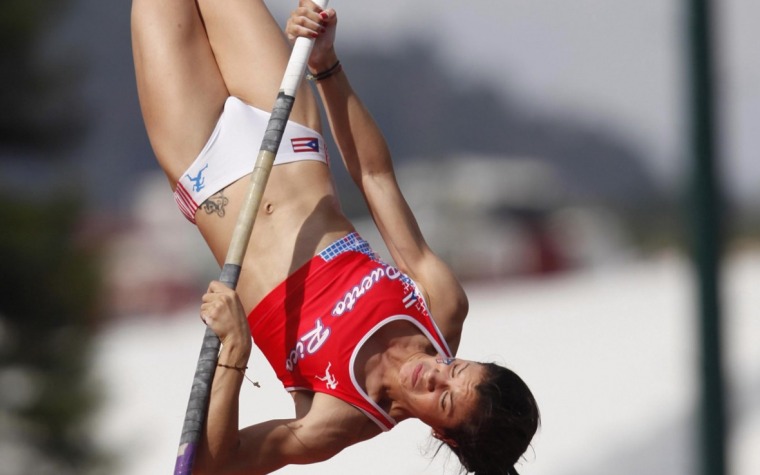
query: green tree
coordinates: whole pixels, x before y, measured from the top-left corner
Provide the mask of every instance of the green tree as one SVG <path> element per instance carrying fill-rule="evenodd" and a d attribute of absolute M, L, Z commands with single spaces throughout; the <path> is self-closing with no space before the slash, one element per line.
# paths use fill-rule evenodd
<path fill-rule="evenodd" d="M 89 356 L 98 313 L 98 273 L 97 248 L 85 239 L 82 226 L 84 205 L 74 190 L 51 190 L 44 177 L 65 162 L 63 147 L 77 143 L 84 131 L 81 110 L 75 107 L 77 93 L 70 70 L 40 59 L 39 38 L 68 2 L 47 0 L 4 0 L 0 5 L 0 174 L 0 290 L 0 466 L 0 475 L 88 474 L 103 470 L 105 460 L 88 433 L 88 416 L 97 405 L 98 397 L 89 379 Z"/>
<path fill-rule="evenodd" d="M 82 111 L 76 89 L 72 87 L 83 68 L 72 53 L 42 61 L 40 53 L 41 40 L 53 29 L 52 21 L 60 17 L 61 13 L 70 2 L 66 0 L 3 0 L 0 5 L 0 97 L 0 153 L 37 152 L 31 155 L 37 157 L 39 152 L 47 152 L 49 159 L 58 158 L 62 146 L 75 144 L 84 132 Z"/>
<path fill-rule="evenodd" d="M 91 338 L 96 324 L 97 261 L 82 239 L 78 239 L 79 207 L 74 200 L 57 198 L 49 203 L 26 204 L 13 197 L 0 197 L 5 206 L 0 206 L 0 222 L 4 223 L 0 237 L 0 286 L 3 290 L 0 304 L 0 418 L 4 420 L 0 432 L 0 446 L 4 447 L 2 474 L 85 474 L 98 466 L 101 460 L 86 430 L 89 412 L 96 407 L 97 397 L 87 379 Z"/>

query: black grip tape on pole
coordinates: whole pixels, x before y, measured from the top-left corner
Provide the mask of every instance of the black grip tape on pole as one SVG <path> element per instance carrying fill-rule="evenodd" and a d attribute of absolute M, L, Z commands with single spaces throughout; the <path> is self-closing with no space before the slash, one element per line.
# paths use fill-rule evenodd
<path fill-rule="evenodd" d="M 286 125 L 290 115 L 295 98 L 284 93 L 280 92 L 277 97 L 262 141 L 261 150 L 268 151 L 276 155 L 279 148 Z"/>

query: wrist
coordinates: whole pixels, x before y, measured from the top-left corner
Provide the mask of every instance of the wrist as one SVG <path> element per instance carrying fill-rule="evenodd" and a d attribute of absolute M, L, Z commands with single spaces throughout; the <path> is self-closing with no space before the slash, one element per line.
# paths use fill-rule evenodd
<path fill-rule="evenodd" d="M 246 338 L 240 338 L 229 336 L 222 341 L 222 353 L 230 364 L 245 365 L 249 359 L 252 348 L 251 340 L 249 334 Z"/>
<path fill-rule="evenodd" d="M 322 72 L 326 71 L 334 65 L 338 60 L 337 54 L 333 48 L 330 52 L 320 56 L 317 60 L 308 62 L 308 72 L 312 74 L 312 75 L 316 75 Z"/>
<path fill-rule="evenodd" d="M 335 61 L 328 69 L 314 73 L 310 73 L 306 75 L 307 79 L 313 82 L 318 82 L 326 79 L 342 71 L 342 66 L 340 61 Z"/>

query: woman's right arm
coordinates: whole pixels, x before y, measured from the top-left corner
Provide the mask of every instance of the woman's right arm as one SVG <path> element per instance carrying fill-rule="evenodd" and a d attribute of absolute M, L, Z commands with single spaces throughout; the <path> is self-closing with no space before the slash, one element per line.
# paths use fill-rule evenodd
<path fill-rule="evenodd" d="M 236 292 L 219 282 L 213 281 L 210 285 L 201 305 L 201 318 L 221 340 L 222 346 L 218 361 L 222 366 L 217 368 L 212 384 L 207 418 L 194 470 L 194 474 L 249 474 L 268 473 L 289 464 L 308 464 L 328 459 L 348 444 L 334 429 L 334 421 L 324 420 L 324 411 L 311 412 L 301 419 L 271 420 L 239 430 L 239 395 L 252 344 L 245 313 Z"/>

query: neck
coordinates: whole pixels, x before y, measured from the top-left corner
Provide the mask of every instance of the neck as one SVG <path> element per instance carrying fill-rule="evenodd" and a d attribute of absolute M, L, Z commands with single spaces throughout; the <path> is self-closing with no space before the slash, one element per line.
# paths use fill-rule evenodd
<path fill-rule="evenodd" d="M 398 397 L 399 377 L 399 371 L 404 363 L 418 355 L 432 354 L 432 346 L 424 336 L 418 332 L 408 334 L 390 328 L 387 334 L 378 336 L 365 344 L 356 363 L 356 372 L 359 380 L 364 382 L 363 386 L 370 398 L 375 401 L 395 419 L 399 421 L 409 418 L 411 414 L 406 410 L 402 400 Z"/>

